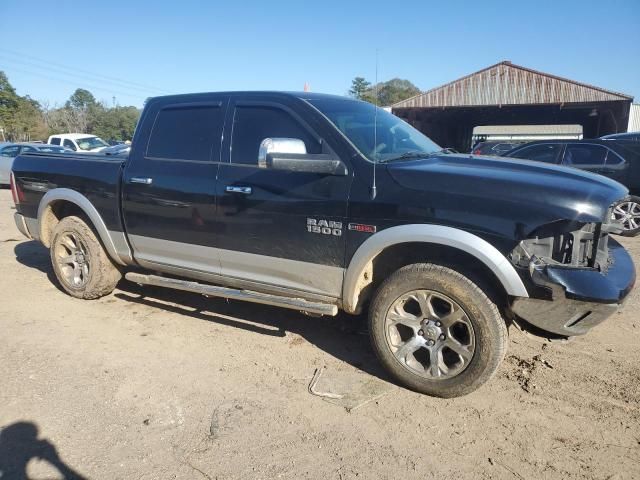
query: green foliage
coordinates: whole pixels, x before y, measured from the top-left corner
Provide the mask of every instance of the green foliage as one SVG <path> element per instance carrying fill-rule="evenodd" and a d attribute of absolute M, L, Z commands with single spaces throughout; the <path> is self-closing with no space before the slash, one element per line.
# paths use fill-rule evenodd
<path fill-rule="evenodd" d="M 46 141 L 50 134 L 63 133 L 88 133 L 96 135 L 106 140 L 131 140 L 140 112 L 136 107 L 130 106 L 110 108 L 97 101 L 90 91 L 78 87 L 61 108 L 50 109 L 27 96 L 22 97 L 17 94 L 4 72 L 0 71 L 0 122 L 6 141 L 20 141 L 39 140 Z"/>
<path fill-rule="evenodd" d="M 381 82 L 374 86 L 361 77 L 356 77 L 352 82 L 352 87 L 349 93 L 355 97 L 369 102 L 374 104 L 377 90 L 378 105 L 383 106 L 388 106 L 421 93 L 420 89 L 408 80 L 398 78 L 394 78 L 385 82 Z M 366 88 L 362 89 L 364 85 Z"/>
<path fill-rule="evenodd" d="M 353 97 L 360 100 L 364 100 L 367 93 L 371 86 L 370 82 L 366 81 L 366 79 L 362 77 L 355 77 L 352 82 L 352 85 L 348 93 Z"/>
<path fill-rule="evenodd" d="M 96 100 L 92 93 L 87 90 L 78 87 L 70 97 L 65 104 L 65 108 L 80 109 L 89 109 L 97 104 Z"/>

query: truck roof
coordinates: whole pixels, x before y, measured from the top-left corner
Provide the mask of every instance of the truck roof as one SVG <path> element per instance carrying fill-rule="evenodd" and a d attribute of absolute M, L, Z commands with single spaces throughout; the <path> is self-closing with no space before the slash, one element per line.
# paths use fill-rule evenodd
<path fill-rule="evenodd" d="M 211 92 L 189 93 L 154 97 L 150 97 L 149 101 L 157 99 L 169 99 L 173 98 L 183 100 L 191 98 L 205 97 L 209 95 L 225 95 L 237 97 L 247 96 L 245 97 L 269 95 L 296 98 L 305 100 L 322 99 L 331 99 L 357 101 L 357 99 L 345 96 L 330 94 L 306 92 L 284 91 L 233 91 Z"/>

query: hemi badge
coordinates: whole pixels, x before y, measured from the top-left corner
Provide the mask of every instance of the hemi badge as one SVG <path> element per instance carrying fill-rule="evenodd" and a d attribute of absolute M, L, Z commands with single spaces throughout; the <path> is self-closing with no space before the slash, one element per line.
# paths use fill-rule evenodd
<path fill-rule="evenodd" d="M 348 229 L 350 230 L 367 233 L 375 233 L 376 231 L 376 226 L 374 225 L 370 225 L 354 223 L 349 223 L 348 225 Z"/>

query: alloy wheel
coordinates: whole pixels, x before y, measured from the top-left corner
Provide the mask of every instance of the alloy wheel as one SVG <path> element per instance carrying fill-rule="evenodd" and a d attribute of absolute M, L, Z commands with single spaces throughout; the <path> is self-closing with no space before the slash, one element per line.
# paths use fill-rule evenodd
<path fill-rule="evenodd" d="M 624 230 L 629 231 L 634 230 L 640 227 L 640 204 L 632 201 L 627 201 L 617 204 L 613 209 L 612 220 L 623 225 Z"/>
<path fill-rule="evenodd" d="M 450 378 L 459 374 L 471 363 L 475 350 L 475 338 L 473 326 L 468 315 L 457 302 L 446 295 L 430 290 L 413 290 L 397 298 L 389 309 L 385 319 L 385 328 L 387 344 L 395 358 L 399 363 L 412 372 L 425 378 L 436 380 Z"/>
<path fill-rule="evenodd" d="M 64 281 L 70 286 L 74 288 L 81 288 L 88 282 L 90 269 L 87 247 L 77 235 L 73 233 L 64 233 L 60 238 L 55 248 L 55 258 Z"/>

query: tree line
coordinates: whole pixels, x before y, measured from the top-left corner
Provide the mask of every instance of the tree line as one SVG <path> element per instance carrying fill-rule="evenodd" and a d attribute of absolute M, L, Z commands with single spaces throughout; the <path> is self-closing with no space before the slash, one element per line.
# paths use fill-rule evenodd
<path fill-rule="evenodd" d="M 116 106 L 110 107 L 98 101 L 90 91 L 78 87 L 62 107 L 50 107 L 47 102 L 39 102 L 27 95 L 23 96 L 18 95 L 4 72 L 0 70 L 0 141 L 46 141 L 49 135 L 59 133 L 85 133 L 97 135 L 105 140 L 131 140 L 140 112 L 135 106 Z"/>
<path fill-rule="evenodd" d="M 49 135 L 59 133 L 85 133 L 97 135 L 105 140 L 131 140 L 140 112 L 138 108 L 131 106 L 116 106 L 110 107 L 98 101 L 90 91 L 78 87 L 63 106 L 51 108 L 47 102 L 39 102 L 27 95 L 19 96 L 3 71 L 0 71 L 0 141 L 32 141 L 37 140 L 46 141 Z M 355 98 L 384 106 L 388 106 L 422 92 L 415 85 L 407 80 L 396 78 L 373 85 L 362 77 L 355 77 L 348 93 Z"/>
<path fill-rule="evenodd" d="M 355 77 L 349 90 L 349 95 L 355 98 L 382 106 L 390 106 L 396 103 L 421 93 L 421 90 L 408 80 L 396 78 L 373 85 L 363 77 Z M 377 103 L 376 100 L 376 93 L 377 95 Z"/>

